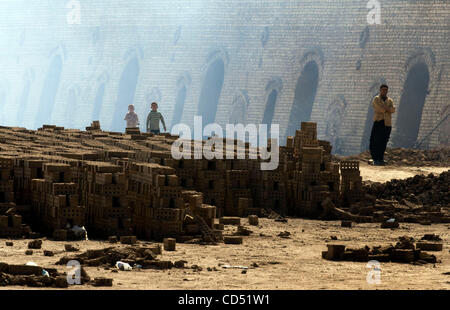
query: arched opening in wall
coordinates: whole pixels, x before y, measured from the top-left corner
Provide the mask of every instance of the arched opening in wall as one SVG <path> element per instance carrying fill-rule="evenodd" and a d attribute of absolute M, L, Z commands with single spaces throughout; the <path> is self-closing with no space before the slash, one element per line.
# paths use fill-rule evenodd
<path fill-rule="evenodd" d="M 373 99 L 376 97 L 374 96 L 368 104 L 368 109 L 365 122 L 364 129 L 363 137 L 361 143 L 360 151 L 363 152 L 369 149 L 370 140 L 370 136 L 373 124 L 373 119 L 374 111 L 372 105 Z"/>
<path fill-rule="evenodd" d="M 60 55 L 54 56 L 49 68 L 43 87 L 40 99 L 40 102 L 35 121 L 35 128 L 41 127 L 43 124 L 50 123 L 56 97 L 59 87 L 62 69 L 62 59 Z"/>
<path fill-rule="evenodd" d="M 31 81 L 30 80 L 26 80 L 25 84 L 20 97 L 19 102 L 19 106 L 17 114 L 16 121 L 18 126 L 23 126 L 23 121 L 24 111 L 26 111 L 27 107 L 30 89 L 31 85 Z"/>
<path fill-rule="evenodd" d="M 78 99 L 77 93 L 75 89 L 70 89 L 67 98 L 67 105 L 65 113 L 65 119 L 64 126 L 67 128 L 75 128 L 75 123 L 77 111 Z"/>
<path fill-rule="evenodd" d="M 138 59 L 134 56 L 127 64 L 123 71 L 120 79 L 118 92 L 117 99 L 115 105 L 115 110 L 111 125 L 110 127 L 112 131 L 123 132 L 126 126 L 124 119 L 124 117 L 128 110 L 128 105 L 133 104 L 140 69 Z"/>
<path fill-rule="evenodd" d="M 99 120 L 100 118 L 101 107 L 102 107 L 105 90 L 105 83 L 102 83 L 99 87 L 96 94 L 94 104 L 94 108 L 92 114 L 92 120 Z"/>
<path fill-rule="evenodd" d="M 319 73 L 319 69 L 317 63 L 314 61 L 310 61 L 305 66 L 300 76 L 297 81 L 295 92 L 294 101 L 291 110 L 286 135 L 291 136 L 295 135 L 295 131 L 300 128 L 301 122 L 306 122 L 310 120 L 311 115 L 318 85 Z"/>
<path fill-rule="evenodd" d="M 4 114 L 6 113 L 2 112 L 3 109 L 6 109 L 6 91 L 0 89 L 0 122 L 3 123 L 5 122 L 5 118 Z"/>
<path fill-rule="evenodd" d="M 172 120 L 171 128 L 177 124 L 179 124 L 182 118 L 183 111 L 187 92 L 186 86 L 183 85 L 183 86 L 179 88 L 177 93 L 175 107 Z"/>
<path fill-rule="evenodd" d="M 274 114 L 276 102 L 278 94 L 277 90 L 273 89 L 270 93 L 267 99 L 262 124 L 264 124 L 271 125 Z"/>
<path fill-rule="evenodd" d="M 201 93 L 199 102 L 198 115 L 202 116 L 202 121 L 204 126 L 214 122 L 216 116 L 217 108 L 224 80 L 224 63 L 222 59 L 217 59 L 209 66 L 204 82 Z"/>
<path fill-rule="evenodd" d="M 393 142 L 393 146 L 396 147 L 412 148 L 416 142 L 420 126 L 421 119 L 429 84 L 429 72 L 425 63 L 418 63 L 413 66 L 408 73 L 406 81 L 404 85 L 403 91 L 397 113 L 398 113 L 396 123 L 396 133 Z"/>
<path fill-rule="evenodd" d="M 247 121 L 247 112 L 248 100 L 248 96 L 246 91 L 244 91 L 238 95 L 233 99 L 232 106 L 232 110 L 229 119 L 229 123 L 232 124 L 241 124 L 246 125 Z"/>

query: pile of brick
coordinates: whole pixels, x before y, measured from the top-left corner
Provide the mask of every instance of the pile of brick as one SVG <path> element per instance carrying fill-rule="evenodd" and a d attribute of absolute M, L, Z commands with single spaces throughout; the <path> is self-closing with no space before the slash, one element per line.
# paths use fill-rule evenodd
<path fill-rule="evenodd" d="M 68 286 L 67 276 L 59 273 L 55 268 L 43 268 L 39 266 L 27 265 L 19 265 L 0 263 L 0 286 L 18 286 L 41 287 L 50 287 L 67 288 Z M 90 282 L 90 278 L 82 268 L 80 276 L 81 274 L 80 284 L 85 284 Z"/>
<path fill-rule="evenodd" d="M 445 207 L 450 208 L 450 170 L 443 172 L 437 176 L 433 174 L 426 175 L 416 175 L 416 176 L 401 180 L 394 179 L 385 183 L 366 183 L 364 189 L 367 193 L 376 197 L 376 198 L 396 200 L 400 202 L 404 200 L 417 205 Z"/>
<path fill-rule="evenodd" d="M 59 265 L 66 265 L 70 260 L 78 260 L 82 266 L 113 267 L 119 262 L 127 263 L 131 266 L 141 265 L 139 268 L 148 269 L 168 269 L 177 265 L 170 261 L 157 260 L 157 256 L 161 254 L 161 246 L 158 245 L 153 247 L 127 246 L 129 247 L 110 247 L 102 249 L 88 250 L 77 255 L 65 256 L 60 259 L 56 264 Z"/>
<path fill-rule="evenodd" d="M 330 143 L 317 139 L 317 123 L 303 122 L 293 136 L 287 137 L 286 146 L 279 147 L 279 165 L 275 170 L 267 171 L 260 170 L 263 159 L 248 157 L 261 151 L 234 139 L 234 148 L 227 150 L 226 140 L 222 141 L 224 150 L 234 155 L 234 159 L 173 159 L 171 149 L 173 144 L 179 137 L 168 134 L 155 135 L 144 133 L 134 129 L 127 129 L 125 134 L 102 131 L 97 121 L 83 131 L 66 129 L 51 125 L 45 125 L 36 131 L 10 127 L 0 127 L 0 203 L 15 203 L 19 214 L 24 217 L 27 210 L 33 228 L 54 236 L 58 241 L 67 239 L 73 226 L 86 227 L 90 236 L 97 235 L 102 237 L 134 235 L 143 239 L 159 239 L 171 237 L 179 241 L 200 237 L 206 243 L 222 241 L 222 230 L 214 228 L 214 217 L 262 215 L 263 210 L 274 210 L 283 222 L 286 215 L 311 217 L 316 218 L 333 208 L 335 217 L 352 220 L 350 209 L 359 206 L 358 213 L 373 202 L 364 194 L 358 161 L 342 161 L 338 163 L 332 161 Z M 215 137 L 201 143 L 211 143 L 220 138 Z M 236 156 L 242 151 L 247 159 L 240 159 Z M 361 215 L 357 214 L 357 220 L 368 221 Z M 268 140 L 269 150 L 275 141 Z M 14 236 L 13 231 L 5 234 Z"/>
<path fill-rule="evenodd" d="M 431 246 L 427 247 L 422 244 L 435 244 L 433 243 L 417 242 L 415 246 L 414 239 L 410 237 L 404 236 L 399 238 L 399 240 L 395 246 L 391 245 L 385 246 L 375 246 L 371 248 L 367 246 L 356 249 L 348 248 L 344 245 L 334 244 L 327 245 L 328 249 L 327 251 L 322 252 L 322 258 L 335 261 L 346 261 L 367 262 L 373 260 L 380 262 L 414 263 L 419 265 L 438 262 L 435 255 L 430 254 L 424 251 L 442 250 L 442 243 L 440 247 L 435 246 L 434 248 Z"/>
<path fill-rule="evenodd" d="M 445 147 L 427 150 L 397 148 L 387 148 L 385 155 L 385 159 L 390 165 L 409 166 L 439 166 L 446 167 L 450 166 L 450 147 L 444 146 Z M 334 160 L 338 161 L 359 160 L 357 161 L 367 162 L 372 158 L 368 150 L 357 155 L 347 156 L 333 156 Z"/>

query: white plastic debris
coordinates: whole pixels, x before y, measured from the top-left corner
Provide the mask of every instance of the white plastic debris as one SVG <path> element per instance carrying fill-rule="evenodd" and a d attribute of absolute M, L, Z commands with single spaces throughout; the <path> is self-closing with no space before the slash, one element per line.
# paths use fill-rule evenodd
<path fill-rule="evenodd" d="M 29 261 L 31 262 L 27 262 L 26 265 L 29 266 L 38 266 L 35 262 Z"/>
<path fill-rule="evenodd" d="M 49 273 L 44 269 L 43 268 L 42 274 L 43 276 L 50 277 Z"/>
<path fill-rule="evenodd" d="M 125 262 L 117 261 L 115 267 L 119 269 L 119 270 L 126 271 L 131 271 L 132 269 L 132 267 L 127 263 L 123 263 Z"/>
<path fill-rule="evenodd" d="M 394 220 L 396 219 L 392 218 L 386 221 L 386 222 L 390 223 L 394 223 L 396 221 Z"/>

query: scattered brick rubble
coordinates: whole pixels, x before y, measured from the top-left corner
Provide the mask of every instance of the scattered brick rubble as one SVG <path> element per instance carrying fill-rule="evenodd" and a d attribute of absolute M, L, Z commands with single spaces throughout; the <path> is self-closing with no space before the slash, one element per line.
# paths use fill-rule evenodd
<path fill-rule="evenodd" d="M 39 266 L 19 265 L 0 263 L 0 286 L 8 286 L 13 285 L 35 287 L 53 287 L 64 288 L 68 287 L 67 277 L 66 274 L 60 274 L 55 268 L 44 268 Z M 81 284 L 85 284 L 89 283 L 90 279 L 84 269 L 81 269 Z M 44 269 L 49 274 L 44 276 Z"/>
<path fill-rule="evenodd" d="M 441 166 L 445 167 L 450 166 L 450 147 L 444 147 L 428 150 L 397 148 L 387 148 L 385 155 L 385 160 L 391 165 L 420 166 Z M 371 157 L 369 150 L 357 155 L 347 156 L 333 156 L 333 160 L 338 161 L 358 160 L 366 163 Z"/>
<path fill-rule="evenodd" d="M 144 269 L 169 269 L 175 266 L 179 266 L 179 264 L 175 264 L 170 261 L 162 261 L 157 259 L 157 257 L 161 252 L 161 246 L 157 245 L 152 247 L 132 245 L 134 246 L 120 247 L 110 247 L 102 249 L 88 250 L 80 254 L 62 257 L 56 264 L 59 265 L 63 265 L 72 260 L 78 260 L 82 266 L 114 267 L 117 262 L 127 263 L 131 266 L 139 265 Z"/>
<path fill-rule="evenodd" d="M 404 236 L 399 238 L 399 240 L 395 246 L 391 245 L 385 246 L 375 246 L 371 248 L 367 246 L 356 249 L 348 248 L 344 245 L 334 244 L 327 244 L 328 250 L 322 252 L 322 258 L 335 261 L 347 261 L 366 262 L 371 260 L 375 260 L 381 262 L 389 262 L 410 263 L 419 264 L 436 263 L 438 262 L 435 255 L 431 255 L 423 250 L 429 250 L 420 247 L 421 242 L 414 243 L 414 239 L 410 237 Z"/>

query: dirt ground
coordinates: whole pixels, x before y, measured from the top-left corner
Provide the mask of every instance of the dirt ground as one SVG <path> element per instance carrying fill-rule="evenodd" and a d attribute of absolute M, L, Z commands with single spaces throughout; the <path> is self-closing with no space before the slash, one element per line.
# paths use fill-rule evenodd
<path fill-rule="evenodd" d="M 100 276 L 113 278 L 113 289 L 355 289 L 450 289 L 450 259 L 449 244 L 450 224 L 435 224 L 428 226 L 417 224 L 401 223 L 399 230 L 381 229 L 377 223 L 356 224 L 351 228 L 341 228 L 339 221 L 319 221 L 299 219 L 289 219 L 287 224 L 268 219 L 261 219 L 258 227 L 248 225 L 247 219 L 242 219 L 242 223 L 254 232 L 249 236 L 245 237 L 242 245 L 218 245 L 178 244 L 175 252 L 163 252 L 158 258 L 162 260 L 184 260 L 188 262 L 185 269 L 120 271 L 116 273 L 98 267 L 85 267 L 87 272 L 91 278 Z M 327 261 L 321 258 L 321 252 L 327 249 L 326 244 L 332 242 L 353 247 L 395 244 L 399 236 L 406 235 L 419 239 L 425 234 L 436 233 L 443 239 L 444 249 L 440 252 L 429 252 L 435 255 L 440 263 L 423 265 L 392 263 L 381 263 L 381 284 L 368 284 L 366 278 L 369 270 L 367 263 Z M 13 240 L 14 246 L 8 248 L 5 244 L 6 239 L 0 239 L 0 261 L 17 264 L 33 261 L 40 266 L 58 268 L 62 273 L 67 267 L 54 264 L 64 255 L 64 242 L 60 242 L 44 240 L 42 250 L 34 250 L 32 257 L 24 254 L 29 240 Z M 395 178 L 406 178 L 419 173 L 439 173 L 450 168 L 388 167 L 373 167 L 362 164 L 361 171 L 364 180 L 385 181 Z M 97 241 L 74 242 L 82 251 L 110 246 L 109 243 Z M 245 274 L 239 269 L 225 269 L 224 265 L 250 267 Z M 70 286 L 69 289 L 104 289 L 91 286 Z M 48 257 L 43 255 L 43 250 L 53 250 L 56 256 Z M 277 235 L 285 231 L 291 232 L 290 238 L 282 238 Z M 224 234 L 229 234 L 237 228 L 227 225 Z M 26 287 L 3 287 L 0 289 L 30 289 Z M 194 264 L 202 267 L 202 271 L 196 271 L 191 268 Z M 330 236 L 336 236 L 338 240 L 333 242 Z M 255 262 L 259 267 L 251 267 Z M 139 241 L 140 244 L 152 243 Z M 214 270 L 208 272 L 208 267 Z"/>

